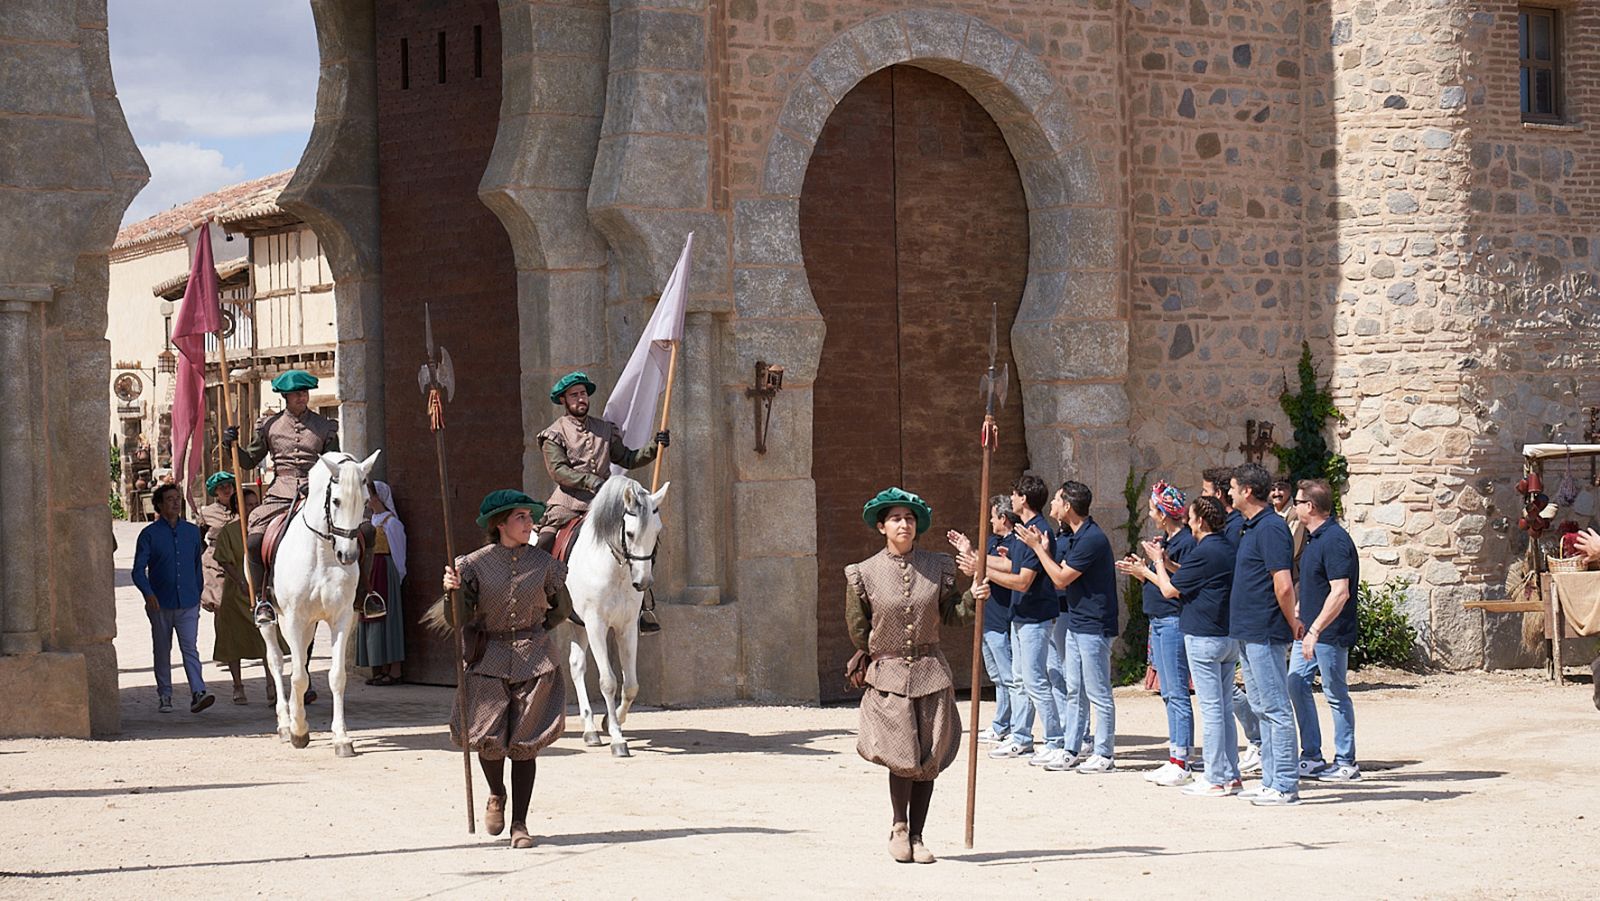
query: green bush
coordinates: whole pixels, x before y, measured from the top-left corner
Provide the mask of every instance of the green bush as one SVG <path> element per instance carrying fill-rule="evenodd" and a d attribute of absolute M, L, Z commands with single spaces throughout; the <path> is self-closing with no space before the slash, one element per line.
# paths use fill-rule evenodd
<path fill-rule="evenodd" d="M 1117 686 L 1142 683 L 1145 675 L 1148 656 L 1149 621 L 1143 610 L 1141 581 L 1130 576 L 1125 579 L 1121 599 L 1129 614 L 1122 633 L 1123 653 L 1113 661 L 1113 684 Z M 1148 474 L 1136 477 L 1135 471 L 1131 465 L 1125 482 L 1124 495 L 1128 516 L 1125 526 L 1125 538 L 1130 554 L 1139 554 L 1138 543 L 1145 517 L 1148 483 Z"/>
<path fill-rule="evenodd" d="M 108 502 L 113 520 L 125 520 L 127 516 L 120 493 L 121 469 L 120 453 L 115 443 L 110 443 L 109 448 L 109 470 L 111 486 L 109 490 Z"/>
<path fill-rule="evenodd" d="M 1404 615 L 1403 604 L 1410 581 L 1397 577 L 1375 588 L 1365 581 L 1360 582 L 1357 594 L 1358 640 L 1349 655 L 1349 669 L 1360 669 L 1369 665 L 1405 668 L 1415 664 L 1417 635 Z"/>

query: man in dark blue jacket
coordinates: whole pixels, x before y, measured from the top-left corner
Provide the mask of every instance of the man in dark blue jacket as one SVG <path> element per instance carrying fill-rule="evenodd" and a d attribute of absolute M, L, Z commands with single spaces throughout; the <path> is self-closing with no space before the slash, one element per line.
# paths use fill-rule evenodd
<path fill-rule="evenodd" d="M 215 702 L 203 680 L 197 642 L 202 575 L 203 542 L 198 527 L 182 519 L 182 493 L 176 485 L 166 484 L 157 487 L 152 500 L 160 518 L 146 526 L 138 537 L 131 578 L 144 597 L 147 615 L 151 622 L 155 672 L 161 713 L 173 710 L 170 654 L 173 633 L 177 636 L 186 676 L 192 695 L 190 711 L 197 714 Z"/>

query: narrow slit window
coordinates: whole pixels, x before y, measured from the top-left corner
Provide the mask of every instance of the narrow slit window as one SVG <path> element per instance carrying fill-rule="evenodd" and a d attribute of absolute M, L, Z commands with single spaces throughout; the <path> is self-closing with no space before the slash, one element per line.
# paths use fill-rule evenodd
<path fill-rule="evenodd" d="M 1519 10 L 1519 88 L 1522 119 L 1531 122 L 1558 122 L 1562 120 L 1560 15 L 1557 9 L 1522 6 Z"/>
<path fill-rule="evenodd" d="M 483 30 L 481 25 L 474 25 L 474 78 L 480 78 L 483 76 Z"/>
<path fill-rule="evenodd" d="M 409 89 L 409 46 L 408 39 L 402 38 L 400 41 L 400 84 L 402 90 Z"/>
<path fill-rule="evenodd" d="M 445 32 L 441 31 L 437 33 L 438 83 L 442 84 L 446 83 L 447 77 L 446 38 Z"/>

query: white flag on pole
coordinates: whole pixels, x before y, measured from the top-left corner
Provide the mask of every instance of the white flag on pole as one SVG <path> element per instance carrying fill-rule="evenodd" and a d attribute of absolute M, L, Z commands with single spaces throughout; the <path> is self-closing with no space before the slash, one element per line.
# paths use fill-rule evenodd
<path fill-rule="evenodd" d="M 687 238 L 682 253 L 632 354 L 608 399 L 602 417 L 620 427 L 625 446 L 637 449 L 648 445 L 657 430 L 658 404 L 666 383 L 672 343 L 682 339 L 694 235 L 691 231 Z M 612 474 L 622 474 L 625 470 L 613 465 Z"/>

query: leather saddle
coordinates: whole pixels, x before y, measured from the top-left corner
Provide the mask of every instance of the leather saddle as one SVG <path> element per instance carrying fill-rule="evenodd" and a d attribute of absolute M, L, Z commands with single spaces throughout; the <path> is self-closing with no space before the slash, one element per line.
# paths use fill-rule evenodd
<path fill-rule="evenodd" d="M 557 531 L 552 551 L 553 556 L 558 560 L 564 563 L 568 562 L 573 545 L 587 516 L 586 512 L 581 514 L 564 525 Z"/>
<path fill-rule="evenodd" d="M 306 501 L 307 494 L 303 491 L 298 493 L 289 507 L 268 520 L 262 542 L 262 561 L 266 573 L 270 575 L 278 546 L 289 524 Z"/>

